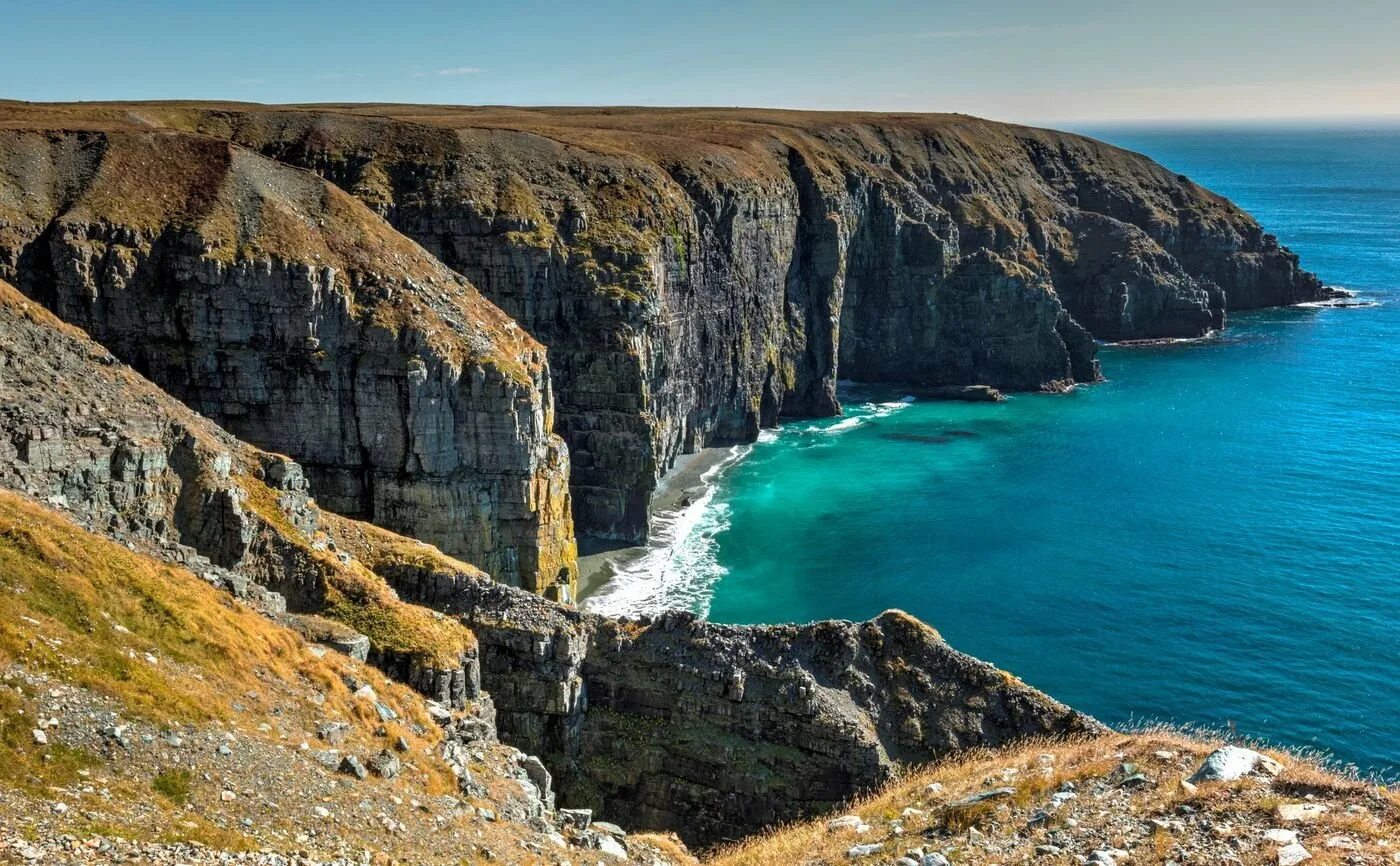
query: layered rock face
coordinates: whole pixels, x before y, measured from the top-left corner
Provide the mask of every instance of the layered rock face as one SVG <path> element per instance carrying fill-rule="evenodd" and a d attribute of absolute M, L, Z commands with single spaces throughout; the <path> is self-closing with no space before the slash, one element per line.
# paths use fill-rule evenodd
<path fill-rule="evenodd" d="M 711 844 L 831 808 L 892 778 L 899 763 L 924 762 L 964 749 L 999 744 L 1034 735 L 1056 735 L 1103 730 L 1099 724 L 1028 687 L 1012 676 L 949 648 L 933 629 L 896 610 L 865 623 L 825 622 L 804 626 L 725 627 L 701 621 L 689 613 L 669 613 L 656 619 L 618 620 L 584 613 L 426 561 L 391 578 L 403 595 L 455 615 L 472 628 L 481 645 L 483 687 L 493 698 L 501 739 L 545 759 L 564 805 L 590 807 L 640 827 L 673 829 L 690 843 Z"/>
<path fill-rule="evenodd" d="M 261 447 L 291 455 L 304 464 L 316 496 L 328 508 L 427 540 L 488 570 L 502 581 L 564 598 L 570 597 L 575 566 L 566 449 L 556 435 L 546 351 L 463 280 L 336 188 L 315 177 L 220 141 L 183 134 L 123 131 L 0 134 L 0 274 L 109 347 L 117 355 L 192 407 Z"/>
<path fill-rule="evenodd" d="M 1222 326 L 1226 311 L 1323 298 L 1324 287 L 1240 209 L 1144 158 L 1082 137 L 955 116 L 829 114 L 739 110 L 520 110 L 389 106 L 284 108 L 192 106 L 163 117 L 315 171 L 357 196 L 477 286 L 551 350 L 559 408 L 557 427 L 573 454 L 573 503 L 579 533 L 632 541 L 644 536 L 650 492 L 677 455 L 701 446 L 747 440 L 780 416 L 837 413 L 836 382 L 840 379 L 1053 390 L 1098 378 L 1093 341 L 1199 336 Z"/>
<path fill-rule="evenodd" d="M 870 622 L 743 628 L 711 625 L 683 613 L 637 622 L 596 617 L 503 584 L 430 546 L 357 521 L 323 513 L 310 501 L 299 465 L 245 445 L 149 383 L 80 332 L 4 283 L 0 283 L 0 485 L 60 508 L 87 528 L 190 569 L 320 640 L 356 653 L 443 704 L 472 708 L 469 737 L 489 737 L 493 714 L 503 741 L 543 756 L 562 805 L 590 807 L 638 826 L 676 830 L 694 842 L 714 842 L 834 806 L 891 778 L 897 762 L 926 760 L 965 747 L 996 744 L 1031 734 L 1097 730 L 1098 725 L 995 669 L 951 650 L 931 629 L 898 612 Z M 547 803 L 551 784 L 542 766 L 530 775 Z"/>
<path fill-rule="evenodd" d="M 301 467 L 284 457 L 261 452 L 242 443 L 140 377 L 80 331 L 66 324 L 7 284 L 0 281 L 0 485 L 62 510 L 88 529 L 183 566 L 277 617 L 288 616 L 300 628 L 323 631 L 328 616 L 340 621 L 337 634 L 356 634 L 345 626 L 364 626 L 361 655 L 432 697 L 458 707 L 480 692 L 477 646 L 469 631 L 401 601 L 367 564 L 335 549 L 322 530 L 323 515 L 310 499 Z M 376 533 L 382 550 L 415 543 L 368 526 L 362 532 Z M 455 563 L 457 570 L 487 579 L 468 565 Z M 435 559 L 452 562 L 434 550 Z"/>

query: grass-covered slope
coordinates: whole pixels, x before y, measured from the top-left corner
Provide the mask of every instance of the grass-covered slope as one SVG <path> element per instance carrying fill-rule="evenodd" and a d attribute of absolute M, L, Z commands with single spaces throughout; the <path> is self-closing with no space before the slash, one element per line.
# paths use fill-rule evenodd
<path fill-rule="evenodd" d="M 1281 864 L 1376 864 L 1393 862 L 1400 839 L 1400 799 L 1391 791 L 1321 765 L 1311 756 L 1268 750 L 1256 769 L 1238 778 L 1212 781 L 1195 776 L 1208 754 L 1225 745 L 1216 738 L 1164 730 L 1063 740 L 1036 740 L 1008 750 L 970 752 L 913 773 L 879 793 L 820 820 L 792 825 L 718 851 L 707 861 L 715 866 L 819 866 L 849 863 L 942 866 L 949 864 L 1042 863 L 1048 866 L 1230 863 L 1257 866 Z"/>
<path fill-rule="evenodd" d="M 521 787 L 520 754 L 489 739 L 477 740 L 463 770 L 450 766 L 453 730 L 415 693 L 344 655 L 307 643 L 298 632 L 235 600 L 186 568 L 152 558 L 94 534 L 54 510 L 0 490 L 0 857 L 7 861 L 224 863 L 237 856 L 259 863 L 348 863 L 369 855 L 377 863 L 554 863 L 573 843 L 538 817 L 540 804 Z M 638 837 L 627 846 L 648 862 L 672 861 Z M 345 771 L 343 761 L 352 756 L 372 769 L 364 779 Z M 598 852 L 574 847 L 575 862 L 597 862 Z"/>

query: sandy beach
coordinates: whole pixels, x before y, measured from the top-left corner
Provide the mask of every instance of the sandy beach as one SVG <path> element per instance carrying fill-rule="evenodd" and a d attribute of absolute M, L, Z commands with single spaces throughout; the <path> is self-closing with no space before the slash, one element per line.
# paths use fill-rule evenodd
<path fill-rule="evenodd" d="M 658 516 L 672 513 L 692 503 L 705 486 L 702 476 L 709 470 L 724 461 L 731 453 L 732 446 L 704 448 L 697 452 L 678 457 L 671 470 L 662 478 L 652 499 L 651 520 L 654 524 Z M 581 544 L 577 599 L 580 604 L 607 583 L 618 569 L 634 561 L 648 549 L 645 545 L 624 546 L 608 548 L 597 542 L 590 544 L 585 542 Z"/>

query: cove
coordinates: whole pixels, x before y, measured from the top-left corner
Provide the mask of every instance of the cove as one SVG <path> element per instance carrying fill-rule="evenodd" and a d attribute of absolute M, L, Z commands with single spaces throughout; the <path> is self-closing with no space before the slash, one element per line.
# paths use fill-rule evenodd
<path fill-rule="evenodd" d="M 864 619 L 895 606 L 936 626 L 950 643 L 1111 724 L 1156 720 L 1238 728 L 1241 733 L 1285 744 L 1326 748 L 1340 760 L 1391 776 L 1400 770 L 1400 360 L 1400 138 L 1394 130 L 1256 130 L 1092 131 L 1144 152 L 1240 203 L 1301 255 L 1304 266 L 1376 305 L 1355 309 L 1296 308 L 1235 314 L 1220 337 L 1194 344 L 1102 349 L 1106 382 L 1065 395 L 1019 395 L 999 405 L 910 401 L 897 389 L 845 388 L 843 418 L 783 424 L 712 475 L 713 490 L 678 518 L 668 550 L 645 565 L 650 574 L 620 574 L 618 585 L 665 576 L 665 590 L 621 607 L 685 606 L 725 623 Z M 614 613 L 626 595 L 605 590 L 589 603 Z"/>

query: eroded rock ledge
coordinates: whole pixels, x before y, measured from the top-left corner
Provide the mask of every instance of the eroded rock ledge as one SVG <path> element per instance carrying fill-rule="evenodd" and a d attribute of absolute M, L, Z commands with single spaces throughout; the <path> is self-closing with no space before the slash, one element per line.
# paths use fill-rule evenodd
<path fill-rule="evenodd" d="M 456 616 L 473 630 L 481 646 L 482 688 L 493 697 L 501 739 L 546 760 L 563 804 L 592 807 L 605 815 L 624 816 L 632 826 L 674 830 L 691 843 L 710 844 L 833 808 L 856 793 L 871 790 L 892 778 L 897 763 L 925 762 L 966 748 L 1003 744 L 1025 737 L 1099 731 L 1103 726 L 1020 682 L 1014 676 L 951 649 L 931 627 L 894 610 L 866 623 L 831 621 L 802 626 L 735 627 L 712 624 L 678 611 L 653 619 L 612 619 L 567 608 L 423 558 L 393 579 L 402 595 Z"/>

